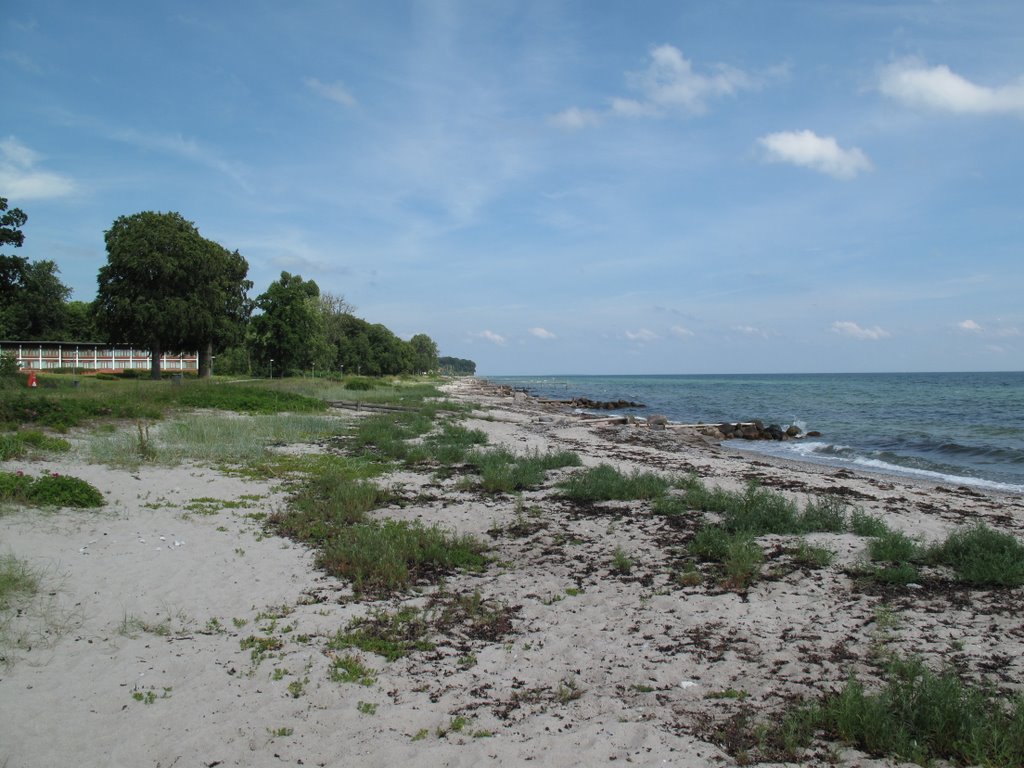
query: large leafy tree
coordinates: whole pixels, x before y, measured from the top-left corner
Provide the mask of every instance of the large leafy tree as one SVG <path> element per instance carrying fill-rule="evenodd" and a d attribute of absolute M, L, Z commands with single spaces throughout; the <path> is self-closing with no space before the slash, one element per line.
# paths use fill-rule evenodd
<path fill-rule="evenodd" d="M 412 351 L 412 371 L 416 373 L 423 373 L 436 371 L 438 367 L 438 346 L 427 334 L 416 334 L 408 341 Z"/>
<path fill-rule="evenodd" d="M 59 270 L 53 261 L 43 260 L 32 262 L 25 257 L 0 255 L 0 337 L 23 340 L 55 340 L 64 334 L 66 322 L 66 302 L 72 291 L 58 279 Z M 18 247 L 24 243 L 24 234 L 21 230 L 29 217 L 18 208 L 8 210 L 7 200 L 0 197 L 0 245 Z"/>
<path fill-rule="evenodd" d="M 257 312 L 251 322 L 255 363 L 265 370 L 274 370 L 284 374 L 310 368 L 316 363 L 326 365 L 331 353 L 324 337 L 324 319 L 320 305 L 320 292 L 317 283 L 283 271 L 279 279 L 270 284 L 266 292 L 257 297 L 255 304 Z"/>
<path fill-rule="evenodd" d="M 215 345 L 228 341 L 238 332 L 247 310 L 245 293 L 251 285 L 246 279 L 247 265 L 242 257 L 202 237 L 193 223 L 176 213 L 141 212 L 130 216 L 119 217 L 105 234 L 108 262 L 99 271 L 96 305 L 96 323 L 110 341 L 146 345 L 152 353 L 152 378 L 160 378 L 160 356 L 166 351 L 198 348 L 203 351 L 205 372 L 209 373 L 209 358 Z"/>

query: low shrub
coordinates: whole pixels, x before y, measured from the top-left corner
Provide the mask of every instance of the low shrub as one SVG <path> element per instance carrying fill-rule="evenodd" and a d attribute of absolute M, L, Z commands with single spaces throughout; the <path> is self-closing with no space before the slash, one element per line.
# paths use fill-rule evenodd
<path fill-rule="evenodd" d="M 1010 534 L 996 531 L 982 524 L 953 533 L 942 543 L 929 550 L 926 557 L 929 562 L 950 566 L 962 582 L 978 586 L 994 586 L 1015 587 L 1024 584 L 1024 545 Z"/>
<path fill-rule="evenodd" d="M 888 526 L 881 519 L 867 513 L 860 509 L 855 509 L 850 516 L 850 529 L 855 535 L 866 537 L 880 537 L 885 535 L 889 530 Z"/>
<path fill-rule="evenodd" d="M 21 473 L 0 473 L 0 501 L 36 506 L 90 508 L 104 506 L 105 502 L 101 493 L 89 483 L 76 477 L 56 474 L 45 475 L 33 479 Z"/>
<path fill-rule="evenodd" d="M 868 545 L 868 553 L 871 560 L 876 561 L 895 563 L 912 561 L 919 559 L 923 553 L 921 546 L 902 532 L 887 530 L 881 535 L 871 540 Z"/>

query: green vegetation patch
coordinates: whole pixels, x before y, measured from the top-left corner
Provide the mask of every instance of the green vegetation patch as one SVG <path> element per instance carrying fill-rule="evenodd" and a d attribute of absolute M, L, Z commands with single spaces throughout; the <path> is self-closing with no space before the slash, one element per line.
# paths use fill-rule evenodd
<path fill-rule="evenodd" d="M 949 566 L 956 572 L 960 580 L 971 585 L 1013 587 L 1024 585 L 1024 545 L 1012 535 L 993 530 L 982 524 L 952 534 L 942 543 L 928 552 L 927 560 Z"/>
<path fill-rule="evenodd" d="M 889 756 L 926 765 L 935 760 L 946 760 L 956 765 L 1021 766 L 1024 753 L 1024 696 L 1019 695 L 1005 703 L 992 689 L 962 681 L 951 668 L 938 674 L 929 670 L 919 658 L 892 658 L 886 665 L 886 682 L 880 690 L 870 693 L 862 683 L 852 677 L 840 692 L 813 704 L 807 704 L 790 712 L 770 738 L 778 750 L 797 760 L 816 732 L 852 745 L 874 756 Z"/>
<path fill-rule="evenodd" d="M 441 591 L 433 595 L 425 607 L 403 606 L 393 611 L 374 609 L 367 616 L 354 619 L 327 644 L 330 649 L 339 650 L 354 648 L 382 656 L 388 661 L 393 661 L 415 652 L 433 650 L 436 644 L 430 639 L 435 636 L 458 637 L 463 641 L 477 641 L 492 642 L 502 639 L 512 631 L 512 620 L 515 610 L 498 601 L 484 599 L 478 591 L 471 594 L 456 595 Z"/>
<path fill-rule="evenodd" d="M 386 502 L 392 495 L 368 480 L 354 479 L 351 470 L 346 466 L 333 465 L 326 471 L 313 475 L 306 480 L 292 498 L 287 509 L 273 514 L 269 520 L 270 527 L 280 534 L 314 545 L 321 545 L 337 535 L 340 529 L 348 526 L 367 522 L 367 513 Z"/>
<path fill-rule="evenodd" d="M 0 501 L 30 506 L 55 507 L 96 508 L 104 505 L 105 501 L 101 493 L 89 483 L 76 477 L 54 473 L 32 478 L 18 471 L 13 473 L 0 472 Z"/>
<path fill-rule="evenodd" d="M 510 493 L 538 487 L 544 482 L 547 471 L 569 466 L 580 466 L 581 460 L 577 454 L 567 451 L 544 453 L 535 452 L 523 455 L 518 455 L 504 449 L 488 451 L 475 451 L 466 457 L 466 463 L 480 474 L 480 488 L 489 493 Z"/>
<path fill-rule="evenodd" d="M 622 473 L 610 465 L 602 464 L 571 476 L 559 485 L 564 497 L 575 501 L 588 502 L 620 500 L 624 501 L 633 500 L 655 499 L 664 495 L 670 486 L 670 481 L 664 477 L 648 472 Z"/>
<path fill-rule="evenodd" d="M 5 611 L 16 602 L 37 592 L 39 588 L 39 575 L 26 562 L 8 554 L 0 556 L 0 611 Z"/>
<path fill-rule="evenodd" d="M 49 436 L 38 430 L 22 430 L 7 434 L 0 434 L 0 460 L 6 460 L 24 457 L 31 454 L 48 452 L 61 453 L 69 451 L 71 446 L 69 442 L 63 439 Z"/>
<path fill-rule="evenodd" d="M 473 536 L 452 534 L 438 526 L 425 526 L 419 522 L 386 521 L 360 523 L 341 528 L 324 545 L 317 559 L 317 564 L 331 574 L 349 579 L 358 592 L 385 593 L 406 588 L 411 585 L 458 569 L 479 570 L 486 564 L 483 544 Z"/>

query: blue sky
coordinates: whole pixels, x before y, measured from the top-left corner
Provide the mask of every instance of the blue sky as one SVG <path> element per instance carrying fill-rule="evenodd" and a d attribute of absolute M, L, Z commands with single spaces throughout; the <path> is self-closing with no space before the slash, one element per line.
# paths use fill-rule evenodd
<path fill-rule="evenodd" d="M 246 256 L 257 294 L 287 269 L 352 302 L 359 315 L 404 336 L 427 332 L 445 354 L 474 359 L 481 374 L 1021 370 L 1024 359 L 1024 7 L 1018 0 L 879 2 L 653 0 L 637 4 L 599 0 L 237 3 L 32 1 L 6 9 L 0 42 L 7 108 L 0 129 L 0 194 L 30 215 L 20 256 L 55 260 L 77 299 L 92 300 L 104 256 L 103 233 L 116 217 L 146 210 L 179 211 L 209 237 Z"/>

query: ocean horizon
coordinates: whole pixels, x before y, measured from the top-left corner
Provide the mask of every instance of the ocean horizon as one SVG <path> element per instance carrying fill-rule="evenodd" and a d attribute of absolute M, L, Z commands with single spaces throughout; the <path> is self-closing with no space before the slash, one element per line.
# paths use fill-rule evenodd
<path fill-rule="evenodd" d="M 484 376 L 487 380 L 519 388 L 539 397 L 568 400 L 581 397 L 599 401 L 633 401 L 646 407 L 617 410 L 639 416 L 661 414 L 678 423 L 719 423 L 755 420 L 821 432 L 821 437 L 782 442 L 733 440 L 726 443 L 730 448 L 839 467 L 929 479 L 942 483 L 973 486 L 1024 494 L 1024 371 L 994 371 L 984 372 L 825 373 Z"/>

